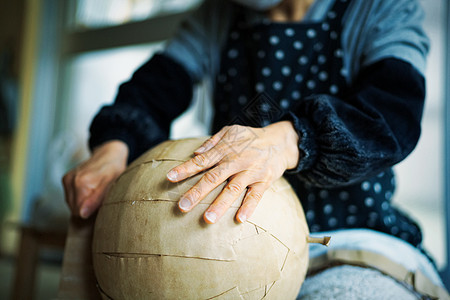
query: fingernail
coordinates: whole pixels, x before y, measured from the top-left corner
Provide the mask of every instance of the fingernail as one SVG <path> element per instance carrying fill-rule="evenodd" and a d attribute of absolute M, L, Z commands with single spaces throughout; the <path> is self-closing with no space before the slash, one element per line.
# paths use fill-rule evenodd
<path fill-rule="evenodd" d="M 237 218 L 239 222 L 244 223 L 247 219 L 247 215 L 242 213 L 238 215 Z"/>
<path fill-rule="evenodd" d="M 172 181 L 176 180 L 178 175 L 176 171 L 171 170 L 167 175 L 167 178 Z"/>
<path fill-rule="evenodd" d="M 80 216 L 83 218 L 87 218 L 89 214 L 89 209 L 86 207 L 82 207 L 80 211 Z"/>
<path fill-rule="evenodd" d="M 205 150 L 205 146 L 204 148 L 203 146 L 199 148 L 195 151 L 193 152 L 198 153 L 203 153 Z"/>
<path fill-rule="evenodd" d="M 207 212 L 205 213 L 205 217 L 210 223 L 214 223 L 216 221 L 217 217 L 216 213 L 212 212 Z"/>
<path fill-rule="evenodd" d="M 178 205 L 181 210 L 185 211 L 189 210 L 191 206 L 191 202 L 186 198 L 182 197 L 179 202 Z"/>

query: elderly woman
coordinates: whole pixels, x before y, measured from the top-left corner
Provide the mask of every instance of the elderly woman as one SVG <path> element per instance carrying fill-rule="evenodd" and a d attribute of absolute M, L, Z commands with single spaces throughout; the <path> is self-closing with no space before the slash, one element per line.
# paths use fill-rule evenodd
<path fill-rule="evenodd" d="M 66 199 L 73 213 L 84 218 L 89 217 L 100 205 L 109 184 L 123 172 L 127 164 L 152 146 L 168 138 L 171 121 L 189 106 L 194 86 L 205 78 L 214 80 L 214 115 L 212 130 L 215 134 L 196 150 L 192 159 L 174 168 L 167 175 L 169 181 L 178 182 L 205 170 L 203 178 L 181 198 L 178 204 L 180 211 L 188 212 L 216 187 L 227 180 L 226 187 L 204 214 L 206 223 L 216 223 L 240 194 L 245 193 L 245 198 L 235 217 L 238 222 L 245 222 L 253 212 L 265 190 L 278 178 L 285 175 L 301 199 L 311 232 L 332 231 L 338 245 L 340 236 L 346 237 L 342 245 L 354 245 L 361 237 L 376 241 L 382 255 L 393 242 L 400 252 L 411 253 L 409 260 L 391 259 L 402 264 L 417 262 L 417 269 L 426 274 L 433 284 L 441 284 L 434 268 L 421 249 L 421 230 L 415 222 L 390 204 L 396 184 L 392 167 L 410 154 L 418 141 L 425 94 L 424 71 L 429 42 L 421 26 L 423 12 L 417 0 L 384 1 L 370 0 L 236 0 L 232 1 L 208 0 L 182 24 L 177 33 L 161 53 L 155 55 L 134 73 L 130 80 L 121 85 L 114 103 L 101 109 L 91 124 L 89 145 L 92 150 L 92 157 L 64 176 Z"/>

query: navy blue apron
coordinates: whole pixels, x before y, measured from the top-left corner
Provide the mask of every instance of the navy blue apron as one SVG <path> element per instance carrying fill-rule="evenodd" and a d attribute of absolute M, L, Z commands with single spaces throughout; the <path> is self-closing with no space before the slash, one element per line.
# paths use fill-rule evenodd
<path fill-rule="evenodd" d="M 217 76 L 214 97 L 216 112 L 212 131 L 216 132 L 226 125 L 235 124 L 260 127 L 279 121 L 289 110 L 293 109 L 306 97 L 316 94 L 330 94 L 343 99 L 348 88 L 345 78 L 347 71 L 344 67 L 341 40 L 342 17 L 350 1 L 337 0 L 321 22 L 304 22 L 280 23 L 265 21 L 253 24 L 246 19 L 245 8 L 238 5 L 234 6 L 236 18 L 230 28 L 228 39 L 222 52 L 220 69 Z M 311 232 L 325 231 L 346 228 L 368 228 L 394 235 L 416 246 L 420 246 L 422 235 L 417 224 L 391 205 L 392 196 L 395 189 L 395 177 L 392 170 L 388 169 L 377 176 L 349 186 L 329 189 L 320 188 L 307 184 L 294 175 L 285 175 L 297 193 L 302 203 Z"/>

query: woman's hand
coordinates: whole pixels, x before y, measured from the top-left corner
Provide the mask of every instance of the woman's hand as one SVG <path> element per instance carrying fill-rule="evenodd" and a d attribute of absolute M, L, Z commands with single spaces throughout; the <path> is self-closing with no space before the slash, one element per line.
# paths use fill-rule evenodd
<path fill-rule="evenodd" d="M 128 146 L 121 141 L 114 140 L 101 145 L 94 150 L 92 156 L 87 160 L 66 174 L 63 178 L 63 183 L 66 201 L 73 215 L 79 216 L 83 218 L 87 218 L 95 212 L 99 207 L 110 185 L 126 168 L 128 153 Z"/>
<path fill-rule="evenodd" d="M 276 180 L 282 176 L 285 170 L 293 168 L 297 165 L 299 153 L 298 148 L 298 136 L 291 122 L 287 121 L 275 123 L 263 128 L 257 128 L 235 125 L 225 127 L 205 142 L 194 153 L 195 157 L 173 169 L 166 175 L 171 182 L 178 182 L 203 171 L 208 170 L 196 184 L 182 196 L 178 203 L 179 209 L 184 212 L 188 212 L 194 207 L 210 192 L 223 182 L 229 180 L 223 190 L 204 214 L 205 221 L 212 224 L 218 221 L 237 198 L 248 188 L 241 206 L 236 215 L 237 221 L 244 222 L 251 216 L 267 188 Z"/>

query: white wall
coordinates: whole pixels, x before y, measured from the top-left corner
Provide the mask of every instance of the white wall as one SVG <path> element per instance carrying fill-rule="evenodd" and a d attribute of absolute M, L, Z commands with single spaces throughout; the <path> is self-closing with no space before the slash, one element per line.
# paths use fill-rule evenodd
<path fill-rule="evenodd" d="M 394 201 L 416 219 L 422 227 L 424 235 L 424 243 L 426 248 L 436 259 L 438 266 L 443 267 L 446 263 L 446 240 L 444 206 L 444 138 L 445 60 L 445 48 L 446 38 L 445 34 L 446 24 L 446 9 L 445 0 L 421 0 L 426 14 L 424 27 L 431 40 L 431 47 L 426 74 L 427 84 L 427 96 L 423 122 L 422 134 L 417 147 L 411 155 L 396 168 L 397 174 L 397 194 Z"/>
<path fill-rule="evenodd" d="M 67 132 L 74 135 L 80 142 L 80 146 L 83 151 L 87 152 L 88 129 L 93 118 L 102 105 L 112 103 L 117 92 L 118 86 L 123 82 L 129 79 L 135 70 L 142 64 L 149 59 L 154 52 L 161 48 L 162 43 L 157 44 L 141 45 L 108 50 L 97 51 L 84 54 L 75 57 L 68 61 L 65 81 L 69 83 L 65 85 L 63 93 L 65 99 L 60 99 L 65 101 L 69 107 L 67 109 L 68 113 L 64 120 L 65 126 Z"/>

